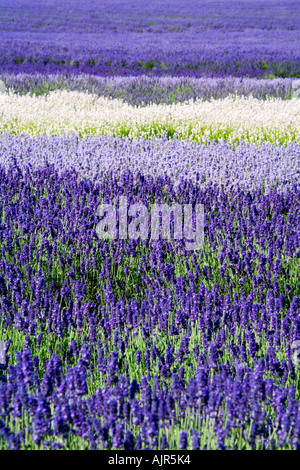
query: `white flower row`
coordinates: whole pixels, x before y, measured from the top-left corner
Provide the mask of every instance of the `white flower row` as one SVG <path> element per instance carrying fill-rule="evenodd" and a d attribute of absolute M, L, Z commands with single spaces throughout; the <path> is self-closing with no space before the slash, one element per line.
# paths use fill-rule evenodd
<path fill-rule="evenodd" d="M 287 143 L 295 140 L 300 143 L 300 100 L 296 98 L 286 101 L 274 98 L 263 101 L 250 97 L 240 97 L 230 96 L 222 99 L 207 101 L 199 100 L 170 105 L 160 104 L 153 104 L 143 108 L 134 107 L 124 102 L 79 92 L 55 91 L 45 96 L 18 95 L 10 91 L 0 96 L 0 131 L 7 130 L 14 133 L 28 133 L 32 135 L 47 134 L 45 135 L 75 132 L 85 134 L 128 135 L 132 138 L 176 133 L 180 138 L 192 138 L 202 143 L 211 138 L 224 138 L 230 143 L 241 139 L 246 142 L 257 143 L 267 141 Z"/>

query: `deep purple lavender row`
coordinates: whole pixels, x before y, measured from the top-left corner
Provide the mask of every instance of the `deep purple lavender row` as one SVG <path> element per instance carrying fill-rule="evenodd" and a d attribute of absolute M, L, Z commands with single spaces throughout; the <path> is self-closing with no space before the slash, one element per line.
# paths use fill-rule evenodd
<path fill-rule="evenodd" d="M 146 140 L 104 136 L 80 138 L 76 135 L 68 136 L 45 136 L 31 137 L 25 134 L 16 136 L 4 132 L 0 139 L 0 164 L 7 168 L 11 165 L 11 158 L 15 158 L 21 169 L 29 165 L 36 168 L 52 165 L 61 173 L 71 168 L 76 169 L 82 178 L 101 180 L 104 173 L 112 173 L 116 176 L 129 169 L 135 177 L 139 173 L 154 177 L 168 175 L 174 184 L 178 184 L 182 178 L 192 181 L 202 187 L 214 183 L 226 190 L 238 187 L 245 189 L 263 188 L 267 192 L 276 187 L 278 191 L 287 191 L 291 185 L 300 186 L 300 146 L 296 143 L 279 146 L 269 143 L 258 145 L 237 144 L 235 148 L 226 142 L 203 145 L 194 142 L 177 139 L 165 139 L 152 138 Z"/>
<path fill-rule="evenodd" d="M 0 382 L 0 427 L 3 448 L 113 448 L 117 449 L 252 448 L 300 448 L 300 404 L 296 388 L 300 374 L 294 358 L 293 341 L 300 340 L 299 265 L 300 191 L 294 186 L 287 192 L 233 189 L 228 193 L 211 184 L 202 189 L 185 180 L 175 188 L 168 176 L 155 178 L 123 172 L 118 178 L 112 174 L 95 183 L 83 179 L 72 169 L 60 175 L 54 165 L 40 170 L 21 169 L 15 164 L 0 172 L 0 204 L 2 213 L 1 299 L 2 340 L 12 339 L 9 363 L 5 381 Z M 203 203 L 205 208 L 205 246 L 201 252 L 187 252 L 184 241 L 99 240 L 96 235 L 97 209 L 100 201 L 117 204 L 120 195 L 127 196 L 129 203 Z"/>
<path fill-rule="evenodd" d="M 137 76 L 142 75 L 157 76 L 224 77 L 228 76 L 261 78 L 288 77 L 300 77 L 299 33 L 295 39 L 295 32 L 285 32 L 277 34 L 274 42 L 266 33 L 258 32 L 257 43 L 251 44 L 253 38 L 252 33 L 227 33 L 226 42 L 221 32 L 215 33 L 213 42 L 210 33 L 201 33 L 196 40 L 193 34 L 183 38 L 157 34 L 154 38 L 142 38 L 136 33 L 120 35 L 120 46 L 115 45 L 115 34 L 91 35 L 84 39 L 72 34 L 57 34 L 51 43 L 47 35 L 39 33 L 26 34 L 21 32 L 10 34 L 6 32 L 0 34 L 0 72 L 17 74 L 21 72 L 31 74 L 40 73 L 53 74 L 57 73 L 78 74 L 90 74 L 102 76 Z"/>
<path fill-rule="evenodd" d="M 299 3 L 295 1 L 285 1 L 279 6 L 275 0 L 264 2 L 256 1 L 245 4 L 232 0 L 223 3 L 211 2 L 205 6 L 193 0 L 185 2 L 166 2 L 162 11 L 160 2 L 153 1 L 147 7 L 139 2 L 112 2 L 107 0 L 100 3 L 91 2 L 83 4 L 77 0 L 62 4 L 57 0 L 44 4 L 19 1 L 13 8 L 5 0 L 0 22 L 0 72 L 55 73 L 61 71 L 76 73 L 91 73 L 99 75 L 126 75 L 130 74 L 206 76 L 242 76 L 263 77 L 268 75 L 286 77 L 300 76 L 300 62 Z"/>
<path fill-rule="evenodd" d="M 252 95 L 256 98 L 263 99 L 270 97 L 289 99 L 295 94 L 300 86 L 300 80 L 285 78 L 258 80 L 259 79 L 230 77 L 222 78 L 164 77 L 148 77 L 144 75 L 136 77 L 101 77 L 93 75 L 35 74 L 31 75 L 23 73 L 17 74 L 9 74 L 3 73 L 0 77 L 7 89 L 11 88 L 19 94 L 34 93 L 38 95 L 45 94 L 55 90 L 84 91 L 100 96 L 104 96 L 123 100 L 134 106 L 155 103 L 159 104 L 163 103 L 170 104 L 198 98 L 206 100 L 213 98 L 224 98 L 231 94 L 239 96 L 247 96 Z"/>

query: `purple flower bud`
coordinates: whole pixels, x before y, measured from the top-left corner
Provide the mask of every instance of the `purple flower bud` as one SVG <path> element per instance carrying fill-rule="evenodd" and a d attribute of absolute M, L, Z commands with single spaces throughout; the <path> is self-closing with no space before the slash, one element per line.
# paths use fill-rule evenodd
<path fill-rule="evenodd" d="M 139 365 L 141 360 L 141 352 L 139 349 L 136 353 L 135 360 L 136 360 L 136 364 Z"/>

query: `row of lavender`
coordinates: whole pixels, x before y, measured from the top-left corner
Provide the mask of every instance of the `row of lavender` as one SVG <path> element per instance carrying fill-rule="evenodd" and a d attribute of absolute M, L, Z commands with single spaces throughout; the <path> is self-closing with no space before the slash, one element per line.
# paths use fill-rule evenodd
<path fill-rule="evenodd" d="M 59 90 L 80 91 L 116 99 L 121 99 L 134 106 L 147 105 L 152 103 L 161 104 L 167 104 L 178 103 L 198 98 L 203 100 L 216 99 L 223 99 L 229 95 L 244 96 L 252 96 L 258 99 L 266 99 L 270 97 L 285 99 L 289 99 L 294 96 L 300 88 L 300 80 L 288 78 L 268 79 L 261 80 L 243 77 L 239 78 L 230 76 L 222 78 L 167 77 L 149 77 L 145 75 L 140 76 L 120 77 L 109 76 L 105 77 L 87 74 L 47 74 L 43 73 L 31 74 L 22 73 L 16 74 L 3 73 L 0 77 L 3 83 L 2 88 L 12 89 L 20 95 L 29 93 L 37 95 L 48 94 L 52 91 Z"/>
<path fill-rule="evenodd" d="M 168 176 L 176 188 L 182 180 L 191 182 L 197 186 L 204 188 L 212 183 L 225 191 L 238 188 L 248 191 L 260 189 L 267 193 L 276 188 L 279 192 L 287 192 L 293 185 L 300 189 L 300 147 L 298 143 L 277 146 L 266 141 L 259 145 L 239 143 L 234 147 L 225 141 L 220 143 L 210 142 L 206 145 L 186 140 L 162 138 L 136 139 L 132 140 L 119 137 L 100 136 L 96 137 L 85 136 L 82 138 L 75 134 L 68 136 L 39 136 L 34 138 L 25 134 L 18 136 L 3 132 L 0 141 L 0 163 L 7 171 L 13 159 L 22 169 L 26 164 L 33 169 L 53 167 L 61 174 L 71 168 L 77 172 L 80 178 L 100 183 L 107 173 L 117 178 L 127 171 L 131 172 L 135 180 L 138 173 L 154 178 Z"/>
<path fill-rule="evenodd" d="M 234 145 L 242 141 L 249 144 L 268 142 L 278 145 L 286 145 L 293 142 L 300 143 L 300 125 L 299 100 L 296 96 L 289 100 L 273 98 L 263 101 L 258 100 L 253 97 L 238 97 L 231 95 L 223 99 L 203 100 L 199 99 L 170 105 L 162 104 L 151 104 L 145 107 L 134 107 L 123 101 L 76 91 L 54 90 L 47 95 L 37 96 L 28 94 L 21 96 L 11 91 L 0 96 L 0 132 L 6 131 L 15 134 L 25 133 L 32 136 L 43 135 L 60 135 L 76 133 L 83 137 L 87 135 L 102 135 L 127 137 L 131 139 L 167 136 L 204 143 L 224 140 Z"/>
<path fill-rule="evenodd" d="M 242 3 L 231 0 L 201 4 L 195 0 L 164 2 L 154 1 L 145 6 L 142 2 L 132 1 L 128 4 L 120 1 L 87 2 L 83 4 L 78 0 L 63 3 L 53 0 L 44 5 L 19 0 L 11 7 L 10 2 L 4 1 L 0 19 L 0 70 L 15 73 L 21 72 L 34 73 L 79 72 L 100 75 L 165 75 L 210 76 L 223 77 L 229 75 L 259 77 L 300 77 L 299 1 L 287 0 L 279 3 L 273 0 Z"/>
<path fill-rule="evenodd" d="M 161 2 L 142 3 L 138 0 L 132 0 L 126 3 L 121 0 L 104 0 L 100 3 L 96 0 L 87 0 L 84 4 L 76 0 L 66 0 L 63 4 L 56 0 L 50 0 L 42 4 L 37 0 L 15 0 L 14 4 L 3 2 L 1 19 L 3 30 L 8 31 L 14 30 L 32 32 L 44 31 L 48 33 L 71 32 L 80 34 L 85 33 L 99 33 L 111 31 L 127 33 L 131 32 L 148 33 L 180 32 L 189 31 L 196 33 L 207 30 L 238 31 L 253 30 L 274 31 L 297 31 L 299 27 L 297 15 L 299 11 L 299 5 L 297 0 L 283 0 L 279 3 L 275 0 L 265 0 L 263 4 L 260 0 L 244 1 L 226 0 L 221 3 L 216 0 L 211 0 L 200 5 L 197 0 L 188 0 L 184 3 L 180 0 Z"/>
<path fill-rule="evenodd" d="M 130 142 L 120 139 L 37 138 L 4 136 L 1 141 L 0 203 L 2 216 L 0 338 L 5 342 L 11 340 L 8 368 L 0 382 L 0 428 L 2 448 L 128 449 L 269 448 L 298 449 L 300 436 L 299 372 L 295 346 L 300 339 L 299 308 L 299 229 L 300 223 L 298 145 L 279 148 L 267 144 L 257 151 L 257 165 L 262 159 L 265 169 L 258 176 L 261 184 L 253 188 L 250 179 L 240 186 L 240 173 L 231 174 L 232 187 L 221 188 L 217 167 L 206 180 L 190 181 L 184 177 L 174 185 L 174 174 L 147 175 L 127 165 L 126 154 L 143 152 L 145 163 L 149 157 L 159 160 L 178 153 L 178 166 L 181 152 L 201 157 L 201 152 L 217 164 L 221 154 L 234 173 L 233 159 L 244 158 L 254 172 L 255 147 L 242 145 L 235 151 L 225 144 L 198 147 L 186 142 L 162 140 Z M 127 196 L 129 203 L 203 203 L 205 208 L 205 243 L 202 251 L 188 252 L 183 241 L 99 240 L 95 231 L 99 201 L 118 203 L 119 196 Z M 98 147 L 104 155 L 102 167 L 84 157 L 93 154 Z M 114 157 L 113 148 L 121 161 L 109 171 L 106 162 Z M 278 163 L 279 182 L 271 176 L 274 162 Z M 287 158 L 292 163 L 288 173 L 283 173 Z"/>
<path fill-rule="evenodd" d="M 164 44 L 160 35 L 154 38 L 142 38 L 136 33 L 120 35 L 118 47 L 114 44 L 115 34 L 111 34 L 110 43 L 105 46 L 107 35 L 92 37 L 84 40 L 73 34 L 61 34 L 59 40 L 55 37 L 52 44 L 47 35 L 38 33 L 29 37 L 23 33 L 0 33 L 1 46 L 0 55 L 1 72 L 17 74 L 21 72 L 30 74 L 45 73 L 92 74 L 102 76 L 122 76 L 143 75 L 156 76 L 225 77 L 229 75 L 239 77 L 275 78 L 300 77 L 299 34 L 284 31 L 281 35 L 276 32 L 276 40 L 261 50 L 261 43 L 270 42 L 264 33 L 259 34 L 258 45 L 254 44 L 250 47 L 252 32 L 245 41 L 245 33 L 227 33 L 228 38 L 225 43 L 223 33 L 218 32 L 212 44 L 211 33 L 203 33 L 195 40 L 194 34 L 183 38 L 173 36 L 164 38 Z M 170 43 L 177 45 L 175 50 L 170 51 Z M 286 42 L 289 35 L 290 47 Z M 203 45 L 199 51 L 199 43 Z M 244 48 L 248 49 L 245 55 Z M 127 49 L 123 44 L 128 44 Z M 81 48 L 85 49 L 84 55 Z"/>

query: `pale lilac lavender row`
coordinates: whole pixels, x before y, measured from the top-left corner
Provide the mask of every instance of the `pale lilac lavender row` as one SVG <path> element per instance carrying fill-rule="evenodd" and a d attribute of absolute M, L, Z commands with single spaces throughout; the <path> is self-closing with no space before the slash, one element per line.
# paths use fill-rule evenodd
<path fill-rule="evenodd" d="M 132 105 L 146 105 L 152 103 L 162 103 L 169 104 L 199 98 L 206 100 L 213 98 L 224 98 L 231 94 L 239 96 L 252 96 L 258 99 L 265 99 L 269 97 L 288 99 L 294 96 L 300 86 L 300 80 L 288 78 L 266 79 L 259 79 L 243 77 L 239 78 L 231 76 L 223 78 L 166 77 L 149 77 L 145 75 L 124 77 L 120 76 L 103 77 L 89 74 L 45 74 L 41 73 L 33 74 L 20 73 L 16 74 L 2 73 L 0 77 L 7 89 L 11 88 L 19 94 L 33 93 L 38 94 L 46 94 L 56 89 L 74 91 L 83 91 L 100 96 L 122 99 Z"/>
<path fill-rule="evenodd" d="M 132 140 L 128 138 L 102 136 L 94 137 L 86 136 L 82 138 L 76 135 L 48 136 L 42 135 L 34 138 L 24 134 L 17 136 L 6 133 L 0 135 L 0 164 L 7 169 L 14 158 L 23 169 L 28 164 L 35 168 L 53 165 L 61 173 L 70 168 L 75 168 L 82 178 L 99 179 L 106 173 L 112 173 L 117 176 L 129 169 L 135 176 L 139 173 L 155 177 L 167 175 L 176 183 L 183 178 L 199 184 L 217 183 L 220 187 L 229 188 L 257 189 L 263 186 L 267 192 L 274 187 L 285 192 L 291 184 L 300 185 L 300 145 L 294 142 L 285 146 L 277 146 L 266 142 L 259 145 L 239 143 L 234 147 L 225 141 L 218 143 L 212 142 L 206 145 L 185 140 L 161 138 L 139 139 Z"/>

